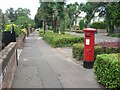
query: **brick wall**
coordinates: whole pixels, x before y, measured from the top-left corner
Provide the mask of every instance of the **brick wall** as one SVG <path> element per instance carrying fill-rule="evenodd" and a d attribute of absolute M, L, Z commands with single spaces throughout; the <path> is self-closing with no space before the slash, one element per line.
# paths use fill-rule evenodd
<path fill-rule="evenodd" d="M 17 64 L 17 54 L 16 50 L 17 52 L 16 47 L 16 42 L 12 42 L 0 52 L 1 56 L 0 57 L 0 89 L 7 88 L 11 88 L 12 82 L 14 77 L 15 71 Z"/>
<path fill-rule="evenodd" d="M 20 34 L 22 35 L 18 35 L 20 36 L 16 38 L 16 43 L 17 41 L 16 46 L 17 49 L 22 49 L 25 41 L 25 34 Z"/>

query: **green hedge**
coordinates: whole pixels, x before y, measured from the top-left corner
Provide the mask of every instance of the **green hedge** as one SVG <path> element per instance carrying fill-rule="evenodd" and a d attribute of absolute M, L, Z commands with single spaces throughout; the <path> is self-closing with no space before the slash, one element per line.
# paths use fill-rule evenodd
<path fill-rule="evenodd" d="M 104 54 L 98 55 L 95 61 L 94 66 L 94 72 L 95 76 L 99 83 L 100 83 L 106 87 L 107 88 L 112 89 L 116 90 L 114 89 L 120 88 L 120 58 L 118 60 L 119 55 L 120 56 L 120 52 L 119 54 Z"/>
<path fill-rule="evenodd" d="M 75 43 L 79 43 L 83 42 L 83 37 L 75 36 L 67 34 L 56 34 L 52 32 L 48 31 L 43 35 L 43 39 L 54 47 L 62 47 L 71 46 Z"/>
<path fill-rule="evenodd" d="M 39 35 L 43 37 L 44 34 L 44 30 L 42 29 L 39 30 Z"/>
<path fill-rule="evenodd" d="M 77 59 L 78 60 L 83 60 L 84 45 L 82 44 L 73 44 L 72 49 L 73 57 Z"/>
<path fill-rule="evenodd" d="M 120 48 L 115 48 L 107 47 L 107 48 L 99 46 L 95 46 L 95 59 L 97 55 L 101 54 L 105 54 L 116 53 L 120 53 Z M 84 52 L 83 53 L 84 49 L 84 45 L 79 43 L 75 44 L 74 44 L 72 48 L 72 51 L 73 57 L 77 59 L 78 60 L 83 60 L 83 56 Z"/>
<path fill-rule="evenodd" d="M 93 22 L 90 27 L 92 28 L 101 29 L 106 29 L 106 27 L 107 27 L 105 22 Z"/>
<path fill-rule="evenodd" d="M 71 32 L 82 33 L 83 33 L 83 30 L 71 30 Z"/>
<path fill-rule="evenodd" d="M 115 37 L 119 37 L 120 39 L 120 33 L 114 33 L 116 34 L 112 33 L 114 34 L 108 34 L 108 36 Z"/>

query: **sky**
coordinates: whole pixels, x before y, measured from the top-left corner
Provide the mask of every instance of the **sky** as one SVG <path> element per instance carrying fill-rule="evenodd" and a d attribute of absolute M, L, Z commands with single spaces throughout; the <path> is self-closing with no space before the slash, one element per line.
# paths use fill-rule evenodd
<path fill-rule="evenodd" d="M 31 13 L 31 16 L 30 16 L 33 20 L 34 18 L 34 17 L 37 12 L 38 7 L 40 6 L 39 1 L 40 0 L 0 0 L 0 9 L 2 9 L 2 12 L 5 13 L 5 11 L 11 7 L 15 10 L 17 10 L 19 8 L 26 8 L 30 9 Z M 67 0 L 67 4 L 76 2 L 81 3 L 79 2 L 84 2 L 87 0 Z"/>

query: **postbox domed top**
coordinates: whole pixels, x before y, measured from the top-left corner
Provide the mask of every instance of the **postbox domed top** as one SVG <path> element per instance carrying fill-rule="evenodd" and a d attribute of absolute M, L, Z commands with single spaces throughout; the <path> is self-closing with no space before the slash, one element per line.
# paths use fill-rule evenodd
<path fill-rule="evenodd" d="M 83 31 L 86 32 L 96 32 L 97 30 L 93 28 L 84 28 Z"/>

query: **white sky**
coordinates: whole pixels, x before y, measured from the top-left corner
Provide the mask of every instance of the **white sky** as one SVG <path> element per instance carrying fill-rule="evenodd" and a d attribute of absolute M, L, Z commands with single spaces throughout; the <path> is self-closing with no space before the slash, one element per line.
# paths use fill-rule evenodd
<path fill-rule="evenodd" d="M 39 6 L 39 0 L 0 0 L 0 8 L 1 8 L 3 13 L 5 13 L 5 11 L 11 7 L 15 9 L 13 10 L 15 10 L 19 8 L 26 8 L 30 9 L 31 13 L 31 16 L 30 16 L 33 20 L 34 18 L 34 17 L 37 12 L 37 10 Z M 87 0 L 67 0 L 67 4 L 76 2 L 81 3 L 79 2 L 84 2 Z"/>

